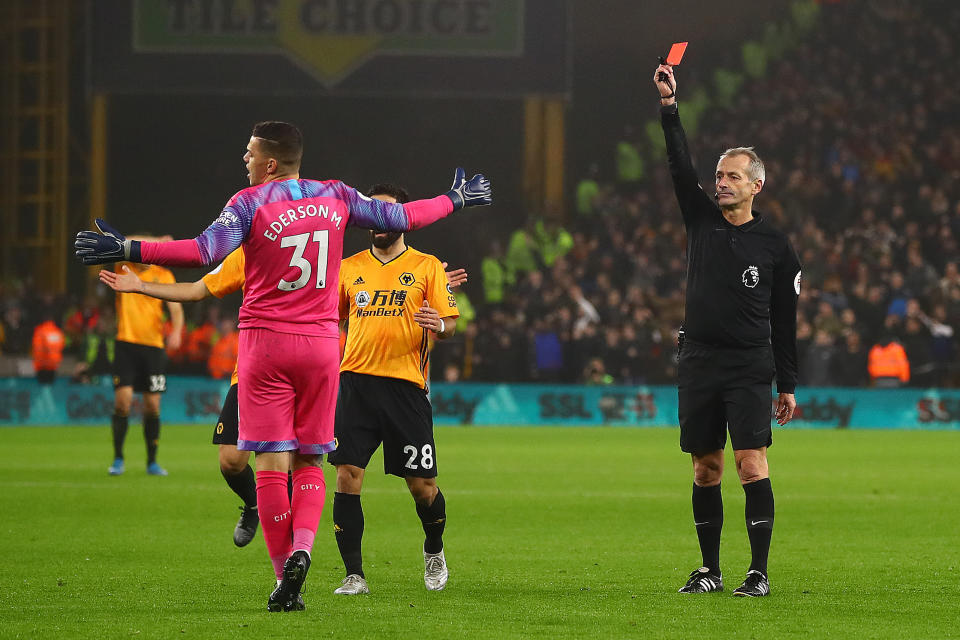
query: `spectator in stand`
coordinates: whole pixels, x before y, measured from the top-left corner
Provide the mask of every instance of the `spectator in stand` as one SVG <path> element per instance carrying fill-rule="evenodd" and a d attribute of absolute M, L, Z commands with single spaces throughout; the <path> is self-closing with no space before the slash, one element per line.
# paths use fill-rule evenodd
<path fill-rule="evenodd" d="M 107 375 L 111 373 L 114 359 L 116 327 L 113 309 L 105 308 L 98 315 L 96 325 L 84 336 L 83 349 L 83 359 L 78 363 L 73 375 L 75 382 L 90 383 L 95 376 Z"/>
<path fill-rule="evenodd" d="M 603 360 L 600 358 L 593 358 L 588 363 L 582 375 L 582 383 L 593 386 L 604 386 L 613 384 L 614 378 L 606 372 Z"/>
<path fill-rule="evenodd" d="M 843 341 L 843 348 L 835 354 L 831 365 L 834 372 L 831 384 L 846 387 L 858 387 L 865 386 L 868 380 L 867 369 L 867 352 L 863 346 L 860 334 L 853 329 L 845 334 Z"/>
<path fill-rule="evenodd" d="M 197 375 L 206 373 L 208 363 L 217 335 L 217 327 L 220 321 L 219 314 L 219 308 L 215 306 L 207 307 L 207 313 L 204 322 L 188 332 L 184 349 L 189 372 Z"/>
<path fill-rule="evenodd" d="M 948 300 L 960 297 L 960 271 L 956 262 L 947 262 L 944 268 L 944 273 L 943 277 L 939 279 L 938 286 L 939 289 L 938 293 L 941 298 Z M 960 221 L 960 215 L 957 220 Z"/>
<path fill-rule="evenodd" d="M 8 307 L 4 314 L 3 321 L 4 345 L 4 351 L 9 354 L 16 355 L 26 355 L 31 343 L 29 329 L 24 319 L 23 311 L 17 301 L 13 305 Z"/>
<path fill-rule="evenodd" d="M 864 337 L 868 343 L 876 342 L 882 332 L 886 319 L 886 307 L 884 303 L 886 296 L 885 288 L 881 285 L 873 285 L 867 291 L 867 298 L 856 300 L 853 307 L 858 318 L 860 318 L 865 329 Z"/>
<path fill-rule="evenodd" d="M 576 210 L 578 217 L 578 223 L 585 223 L 592 220 L 597 211 L 601 189 L 598 180 L 600 172 L 599 167 L 597 163 L 591 163 L 586 176 L 578 184 L 576 190 Z"/>
<path fill-rule="evenodd" d="M 471 301 L 463 289 L 459 288 L 455 291 L 451 293 L 449 288 L 447 293 L 454 298 L 459 314 L 456 323 L 456 331 L 465 331 L 466 327 L 474 321 L 476 317 L 476 311 Z"/>
<path fill-rule="evenodd" d="M 917 242 L 910 247 L 907 253 L 907 269 L 905 279 L 905 288 L 913 292 L 917 295 L 925 295 L 927 291 L 935 286 L 937 281 L 937 274 L 933 267 L 925 260 L 922 254 L 919 242 Z"/>
<path fill-rule="evenodd" d="M 481 268 L 482 281 L 484 292 L 484 303 L 491 306 L 501 304 L 504 300 L 506 281 L 506 273 L 503 263 L 503 250 L 499 241 L 494 240 L 491 245 L 489 254 L 482 259 Z"/>
<path fill-rule="evenodd" d="M 952 384 L 951 376 L 956 350 L 953 327 L 948 324 L 947 312 L 945 305 L 941 303 L 934 306 L 931 316 L 920 313 L 919 318 L 931 334 L 931 356 L 934 370 L 932 384 L 936 386 L 943 386 Z"/>
<path fill-rule="evenodd" d="M 887 315 L 894 315 L 902 318 L 906 315 L 908 302 L 913 296 L 911 291 L 906 288 L 904 277 L 899 271 L 894 271 L 890 276 L 890 285 L 889 302 L 887 308 Z"/>
<path fill-rule="evenodd" d="M 833 370 L 834 340 L 830 332 L 823 328 L 815 330 L 813 342 L 808 348 L 800 365 L 801 383 L 805 386 L 815 387 L 820 386 L 830 386 L 835 384 L 835 374 Z"/>
<path fill-rule="evenodd" d="M 64 332 L 67 345 L 83 345 L 87 334 L 91 333 L 97 325 L 101 311 L 95 299 L 91 297 L 85 297 L 83 304 L 68 313 L 64 322 Z"/>
<path fill-rule="evenodd" d="M 230 379 L 237 362 L 239 347 L 239 335 L 235 320 L 226 318 L 220 321 L 218 338 L 213 346 L 208 359 L 208 369 L 213 379 Z"/>
<path fill-rule="evenodd" d="M 573 246 L 573 239 L 570 233 L 559 224 L 555 218 L 545 221 L 541 219 L 536 222 L 534 227 L 536 246 L 543 264 L 548 268 L 553 267 L 556 261 L 570 251 Z"/>
<path fill-rule="evenodd" d="M 842 277 L 838 274 L 832 274 L 825 279 L 820 299 L 822 303 L 827 303 L 836 314 L 849 307 L 846 296 L 843 291 L 842 282 Z"/>
<path fill-rule="evenodd" d="M 539 266 L 535 255 L 536 247 L 529 225 L 518 228 L 511 234 L 506 253 L 505 261 L 506 279 L 507 283 L 513 283 L 527 273 L 537 270 Z"/>
<path fill-rule="evenodd" d="M 919 319 L 918 312 L 915 311 L 907 316 L 904 323 L 901 341 L 910 366 L 911 375 L 910 386 L 929 386 L 932 379 L 933 366 L 932 357 L 932 342 L 929 332 Z M 908 310 L 911 305 L 916 307 L 916 300 L 911 300 L 908 304 Z"/>
<path fill-rule="evenodd" d="M 621 195 L 629 196 L 636 193 L 639 189 L 644 176 L 644 161 L 639 149 L 636 131 L 630 124 L 624 127 L 623 136 L 616 146 L 616 158 L 617 186 Z"/>
<path fill-rule="evenodd" d="M 559 333 L 549 327 L 549 319 L 540 319 L 534 326 L 534 340 L 536 371 L 538 379 L 543 382 L 559 382 L 561 378 L 561 373 L 564 367 L 564 350 Z"/>
<path fill-rule="evenodd" d="M 900 387 L 910 382 L 910 365 L 905 350 L 893 335 L 889 334 L 872 347 L 868 355 L 868 372 L 873 386 L 881 388 Z"/>
<path fill-rule="evenodd" d="M 34 368 L 38 382 L 48 385 L 53 383 L 58 369 L 63 359 L 63 351 L 65 344 L 65 337 L 63 332 L 55 323 L 53 319 L 53 312 L 50 308 L 43 313 L 43 321 L 34 329 L 32 344 L 32 353 Z"/>

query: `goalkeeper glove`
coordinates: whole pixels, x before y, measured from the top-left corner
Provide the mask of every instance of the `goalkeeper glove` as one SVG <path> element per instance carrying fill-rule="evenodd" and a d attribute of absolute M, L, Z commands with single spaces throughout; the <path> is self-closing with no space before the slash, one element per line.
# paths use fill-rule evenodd
<path fill-rule="evenodd" d="M 492 195 L 490 182 L 481 174 L 476 174 L 469 180 L 465 180 L 465 173 L 463 168 L 456 168 L 455 178 L 450 190 L 445 194 L 452 200 L 455 210 L 467 207 L 488 205 L 492 203 Z"/>
<path fill-rule="evenodd" d="M 78 231 L 75 242 L 75 254 L 84 265 L 94 265 L 111 263 L 126 260 L 140 262 L 140 242 L 126 239 L 124 235 L 101 219 L 97 218 L 95 222 L 99 232 L 89 231 Z"/>

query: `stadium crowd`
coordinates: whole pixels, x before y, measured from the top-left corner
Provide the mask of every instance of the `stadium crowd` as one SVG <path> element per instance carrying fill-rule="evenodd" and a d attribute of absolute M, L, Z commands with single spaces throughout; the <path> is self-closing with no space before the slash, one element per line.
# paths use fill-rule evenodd
<path fill-rule="evenodd" d="M 63 349 L 56 362 L 64 361 L 67 371 L 61 367 L 60 374 L 84 383 L 94 376 L 111 375 L 116 337 L 116 318 L 113 293 L 99 287 L 98 295 L 79 300 L 69 294 L 61 296 L 44 295 L 37 297 L 28 294 L 24 283 L 12 288 L 7 287 L 0 290 L 3 307 L 0 313 L 0 355 L 27 358 L 37 356 L 36 344 L 37 330 L 46 321 L 53 321 L 63 336 Z M 169 374 L 208 375 L 220 379 L 229 379 L 234 367 L 238 345 L 237 314 L 238 299 L 232 307 L 220 301 L 189 305 L 185 309 L 188 321 L 183 330 L 179 349 L 167 349 Z M 172 326 L 168 319 L 164 330 L 169 333 Z"/>
<path fill-rule="evenodd" d="M 960 57 L 955 33 L 960 29 L 960 7 L 946 2 L 912 3 L 824 3 L 819 24 L 788 56 L 770 62 L 765 78 L 744 82 L 729 106 L 705 109 L 690 140 L 704 184 L 709 190 L 716 158 L 723 149 L 752 143 L 766 161 L 768 181 L 758 201 L 761 211 L 790 233 L 804 266 L 798 325 L 801 385 L 863 386 L 884 377 L 919 386 L 957 386 L 955 328 L 960 324 L 960 128 L 954 116 L 960 109 L 960 85 L 956 65 L 937 63 Z M 618 179 L 600 180 L 596 166 L 578 185 L 569 233 L 533 225 L 515 232 L 505 256 L 496 251 L 486 260 L 499 259 L 500 269 L 484 266 L 485 296 L 461 352 L 449 356 L 463 363 L 463 372 L 474 380 L 556 380 L 595 383 L 664 383 L 673 379 L 676 330 L 682 319 L 685 237 L 664 158 L 628 135 L 615 149 Z M 898 361 L 889 362 L 891 341 L 904 347 Z"/>
<path fill-rule="evenodd" d="M 960 320 L 960 127 L 960 70 L 948 61 L 960 59 L 960 5 L 938 0 L 924 3 L 823 3 L 817 27 L 799 40 L 789 56 L 771 56 L 764 76 L 743 81 L 727 104 L 707 107 L 688 132 L 703 186 L 710 189 L 716 158 L 724 148 L 753 144 L 766 162 L 768 180 L 757 208 L 789 233 L 804 266 L 798 323 L 800 379 L 802 386 L 862 386 L 890 379 L 915 386 L 958 386 L 960 370 L 954 364 Z M 670 384 L 674 378 L 677 330 L 682 322 L 685 236 L 662 151 L 630 135 L 611 149 L 621 179 L 608 178 L 595 166 L 579 181 L 566 223 L 533 217 L 502 242 L 494 241 L 459 300 L 465 312 L 457 336 L 432 352 L 433 380 L 580 382 L 591 384 Z M 114 326 L 111 297 L 79 303 L 7 288 L 0 320 L 0 354 L 29 354 L 33 331 L 48 311 L 61 323 L 68 351 L 78 359 L 77 377 L 107 372 Z M 180 350 L 171 354 L 171 373 L 219 374 L 228 349 L 217 345 L 235 333 L 234 312 L 206 302 L 188 310 L 189 328 Z M 628 123 L 627 130 L 640 131 L 640 118 L 655 117 L 657 101 L 651 92 L 649 110 L 638 104 L 638 122 Z"/>

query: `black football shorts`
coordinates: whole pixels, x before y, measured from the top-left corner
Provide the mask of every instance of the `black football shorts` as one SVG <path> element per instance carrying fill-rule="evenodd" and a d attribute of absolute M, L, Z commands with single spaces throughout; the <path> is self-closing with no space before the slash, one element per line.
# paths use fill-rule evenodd
<path fill-rule="evenodd" d="M 115 345 L 114 366 L 114 387 L 133 386 L 133 390 L 138 393 L 163 393 L 166 389 L 165 371 L 167 358 L 163 348 L 156 347 L 120 341 L 116 341 Z"/>
<path fill-rule="evenodd" d="M 238 385 L 234 383 L 229 389 L 224 401 L 218 421 L 215 427 L 212 442 L 217 445 L 223 444 L 236 446 L 238 439 L 238 397 L 237 393 Z"/>
<path fill-rule="evenodd" d="M 385 473 L 403 477 L 419 477 L 430 478 L 438 476 L 431 407 L 424 390 L 409 381 L 342 371 L 336 409 L 335 430 L 338 448 L 328 455 L 328 461 L 333 465 L 348 464 L 365 469 L 372 455 L 382 442 Z"/>
<path fill-rule="evenodd" d="M 772 444 L 772 383 L 775 371 L 772 349 L 768 347 L 738 349 L 707 347 L 687 340 L 681 350 L 678 366 L 678 396 L 681 450 L 688 453 L 703 454 L 725 448 L 728 429 L 734 450 L 761 448 Z"/>

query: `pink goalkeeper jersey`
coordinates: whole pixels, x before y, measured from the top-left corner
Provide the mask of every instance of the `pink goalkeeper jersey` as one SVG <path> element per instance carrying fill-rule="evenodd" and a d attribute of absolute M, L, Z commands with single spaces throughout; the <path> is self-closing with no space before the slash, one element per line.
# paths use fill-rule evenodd
<path fill-rule="evenodd" d="M 240 328 L 258 327 L 299 334 L 338 337 L 339 272 L 342 255 L 344 230 L 350 217 L 348 202 L 332 196 L 318 196 L 291 201 L 280 201 L 262 205 L 253 218 L 250 231 L 243 243 L 245 255 L 257 257 L 246 261 L 245 272 L 246 289 L 240 316 Z"/>
<path fill-rule="evenodd" d="M 343 235 L 348 226 L 396 231 L 404 231 L 425 226 L 453 212 L 453 203 L 446 195 L 399 205 L 366 197 L 342 182 L 291 179 L 269 182 L 240 191 L 229 200 L 217 220 L 195 239 L 162 243 L 144 242 L 140 245 L 142 263 L 176 266 L 199 266 L 217 263 L 243 243 L 245 254 L 245 291 L 240 313 L 240 328 L 259 327 L 287 333 L 337 337 L 339 268 L 342 257 Z"/>

